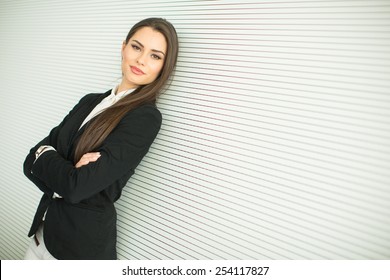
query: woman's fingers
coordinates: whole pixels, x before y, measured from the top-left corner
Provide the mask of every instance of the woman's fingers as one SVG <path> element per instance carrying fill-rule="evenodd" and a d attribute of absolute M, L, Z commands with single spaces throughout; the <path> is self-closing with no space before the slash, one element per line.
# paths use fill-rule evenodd
<path fill-rule="evenodd" d="M 95 161 L 100 157 L 100 153 L 98 152 L 94 152 L 92 153 L 87 153 L 83 155 L 84 158 L 90 161 Z"/>
<path fill-rule="evenodd" d="M 98 160 L 101 155 L 99 152 L 90 152 L 92 153 L 87 153 L 83 155 L 79 161 L 75 166 L 77 168 L 78 168 L 85 165 L 89 164 L 90 162 L 94 162 Z"/>

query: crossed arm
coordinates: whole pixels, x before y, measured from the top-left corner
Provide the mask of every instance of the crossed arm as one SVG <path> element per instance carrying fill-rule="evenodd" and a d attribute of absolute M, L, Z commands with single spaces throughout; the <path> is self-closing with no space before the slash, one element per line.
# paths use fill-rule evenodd
<path fill-rule="evenodd" d="M 51 141 L 45 140 L 35 147 L 26 159 L 25 164 L 25 175 L 38 186 L 41 190 L 49 195 L 58 194 L 71 203 L 76 203 L 93 195 L 103 190 L 125 175 L 130 173 L 134 170 L 148 150 L 156 136 L 160 128 L 161 122 L 161 115 L 157 109 L 150 107 L 137 109 L 125 118 L 111 134 L 107 138 L 101 147 L 96 151 L 84 154 L 76 165 L 62 157 L 58 152 L 51 150 L 45 152 L 35 161 L 31 156 L 40 145 L 53 145 Z"/>

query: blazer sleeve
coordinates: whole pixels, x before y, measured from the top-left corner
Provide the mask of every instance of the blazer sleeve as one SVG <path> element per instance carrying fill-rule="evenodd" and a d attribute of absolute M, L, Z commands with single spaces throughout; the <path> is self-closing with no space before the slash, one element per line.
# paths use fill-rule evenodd
<path fill-rule="evenodd" d="M 58 137 L 59 132 L 67 120 L 85 103 L 86 99 L 90 98 L 94 94 L 89 94 L 80 99 L 80 100 L 62 121 L 60 124 L 52 129 L 47 137 L 46 137 L 33 147 L 30 150 L 24 162 L 23 166 L 23 170 L 26 177 L 31 181 L 43 192 L 51 196 L 53 194 L 53 190 L 47 187 L 44 181 L 41 180 L 35 176 L 31 173 L 34 161 L 36 160 L 35 153 L 40 146 L 44 145 L 48 145 L 52 146 L 56 149 Z"/>
<path fill-rule="evenodd" d="M 77 203 L 98 193 L 108 187 L 116 181 L 127 174 L 137 166 L 148 151 L 159 131 L 162 120 L 159 110 L 153 106 L 148 105 L 135 109 L 126 115 L 106 139 L 98 151 L 102 154 L 98 160 L 76 169 L 73 162 L 66 160 L 55 151 L 48 151 L 41 155 L 32 167 L 32 171 L 33 175 L 43 182 L 49 188 L 60 195 L 67 201 L 71 203 Z"/>

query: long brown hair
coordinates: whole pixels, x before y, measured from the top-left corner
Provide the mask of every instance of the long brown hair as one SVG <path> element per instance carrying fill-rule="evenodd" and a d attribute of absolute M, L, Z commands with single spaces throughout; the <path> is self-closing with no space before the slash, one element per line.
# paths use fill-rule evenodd
<path fill-rule="evenodd" d="M 171 23 L 164 19 L 160 18 L 148 18 L 139 22 L 132 27 L 127 36 L 125 42 L 127 44 L 132 36 L 140 29 L 144 27 L 150 27 L 154 30 L 159 32 L 164 36 L 167 43 L 167 52 L 162 70 L 157 78 L 149 84 L 138 87 L 134 92 L 126 96 L 116 103 L 108 108 L 91 120 L 78 141 L 75 152 L 74 161 L 76 164 L 84 154 L 93 151 L 98 148 L 126 114 L 130 111 L 145 104 L 155 104 L 158 96 L 162 91 L 170 77 L 175 67 L 178 54 L 178 39 L 175 29 Z"/>

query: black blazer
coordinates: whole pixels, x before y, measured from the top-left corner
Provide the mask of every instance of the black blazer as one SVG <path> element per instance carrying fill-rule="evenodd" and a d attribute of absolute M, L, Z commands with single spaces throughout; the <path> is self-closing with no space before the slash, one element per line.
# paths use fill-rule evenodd
<path fill-rule="evenodd" d="M 49 252 L 57 259 L 116 259 L 116 212 L 113 203 L 120 197 L 122 189 L 133 174 L 136 167 L 148 151 L 160 128 L 162 119 L 160 112 L 154 105 L 145 105 L 127 113 L 97 151 L 101 152 L 101 157 L 97 161 L 78 168 L 74 167 L 74 155 L 75 145 L 86 125 L 79 130 L 80 125 L 96 105 L 104 98 L 110 94 L 111 90 L 103 94 L 89 94 L 83 97 L 59 125 L 51 130 L 50 134 L 31 149 L 24 162 L 24 173 L 43 193 L 28 236 L 32 236 L 37 231 L 46 210 L 44 233 L 44 241 Z M 42 145 L 51 145 L 57 150 L 44 152 L 35 162 L 35 151 Z M 62 200 L 52 198 L 54 191 L 62 196 Z"/>

